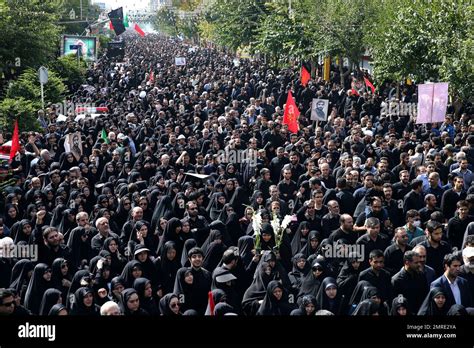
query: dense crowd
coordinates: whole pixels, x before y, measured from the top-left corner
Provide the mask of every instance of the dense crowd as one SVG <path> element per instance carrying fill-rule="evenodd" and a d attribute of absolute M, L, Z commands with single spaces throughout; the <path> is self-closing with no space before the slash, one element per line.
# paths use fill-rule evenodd
<path fill-rule="evenodd" d="M 108 108 L 108 113 L 98 115 L 65 113 L 54 105 L 38 112 L 41 133 L 22 131 L 20 151 L 11 164 L 14 180 L 4 188 L 4 206 L 0 223 L 1 250 L 35 246 L 38 258 L 6 257 L 5 252 L 0 259 L 0 315 L 246 315 L 467 315 L 474 306 L 474 127 L 472 105 L 449 105 L 443 124 L 417 124 L 414 115 L 388 112 L 393 104 L 417 105 L 416 84 L 385 83 L 374 95 L 356 82 L 370 77 L 366 71 L 331 68 L 330 82 L 316 76 L 305 86 L 300 83 L 299 68 L 276 70 L 257 60 L 236 59 L 225 52 L 152 35 L 141 38 L 125 35 L 126 55 L 122 63 L 103 55 L 87 72 L 87 83 L 74 89 L 68 103 Z M 298 133 L 291 133 L 283 122 L 284 105 L 291 89 L 300 111 Z M 329 99 L 328 121 L 314 122 L 310 119 L 312 98 Z M 81 132 L 81 153 L 66 151 L 67 135 Z M 281 232 L 274 229 L 290 215 L 289 223 Z M 175 57 L 186 57 L 185 66 L 175 66 Z M 228 158 L 221 153 L 241 155 Z"/>

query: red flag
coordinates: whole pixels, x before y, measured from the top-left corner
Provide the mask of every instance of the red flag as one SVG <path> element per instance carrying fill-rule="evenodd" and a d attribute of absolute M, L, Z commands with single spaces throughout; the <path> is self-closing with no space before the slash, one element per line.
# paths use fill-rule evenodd
<path fill-rule="evenodd" d="M 303 62 L 301 68 L 300 76 L 301 82 L 302 85 L 306 87 L 308 83 L 311 78 L 311 74 L 310 73 L 311 69 L 306 62 Z"/>
<path fill-rule="evenodd" d="M 138 24 L 135 23 L 134 28 L 138 33 L 139 35 L 143 37 L 145 36 L 145 32 L 140 28 Z"/>
<path fill-rule="evenodd" d="M 212 291 L 209 291 L 208 294 L 208 298 L 210 310 L 210 315 L 213 316 L 214 316 L 214 311 L 215 305 L 213 297 Z"/>
<path fill-rule="evenodd" d="M 111 20 L 109 23 L 109 29 L 113 31 L 114 30 L 113 25 Z"/>
<path fill-rule="evenodd" d="M 364 79 L 366 86 L 370 88 L 372 92 L 372 94 L 375 94 L 375 88 L 373 84 L 365 77 L 364 78 Z"/>
<path fill-rule="evenodd" d="M 19 136 L 18 121 L 19 120 L 15 120 L 15 124 L 14 129 L 12 141 L 10 153 L 10 159 L 9 161 L 11 162 L 20 148 Z"/>
<path fill-rule="evenodd" d="M 151 70 L 149 78 L 149 81 L 152 83 L 154 83 L 154 72 L 155 71 Z"/>
<path fill-rule="evenodd" d="M 300 113 L 292 96 L 291 89 L 288 93 L 288 95 L 285 107 L 283 119 L 283 124 L 287 124 L 288 126 L 289 131 L 293 133 L 297 133 L 299 129 L 298 122 L 297 120 Z"/>

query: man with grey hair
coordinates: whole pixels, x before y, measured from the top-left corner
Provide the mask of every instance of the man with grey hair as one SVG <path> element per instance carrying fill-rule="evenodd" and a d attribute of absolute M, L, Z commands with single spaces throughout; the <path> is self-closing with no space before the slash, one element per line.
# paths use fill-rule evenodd
<path fill-rule="evenodd" d="M 426 280 L 428 287 L 436 278 L 435 270 L 431 267 L 427 265 L 426 264 L 426 256 L 427 254 L 426 249 L 423 245 L 419 244 L 412 249 L 419 255 L 420 266 L 420 270 L 423 274 Z"/>
<path fill-rule="evenodd" d="M 98 231 L 98 233 L 92 238 L 91 243 L 92 250 L 93 250 L 95 254 L 98 254 L 102 248 L 103 245 L 106 238 L 110 237 L 119 238 L 118 235 L 112 232 L 109 227 L 109 222 L 107 218 L 103 217 L 102 217 L 96 220 L 96 227 Z"/>
<path fill-rule="evenodd" d="M 411 250 L 412 248 L 408 243 L 408 235 L 406 229 L 403 227 L 399 227 L 395 229 L 394 238 L 394 242 L 387 248 L 386 248 L 384 253 L 386 270 L 390 272 L 392 276 L 393 275 L 398 272 L 403 265 L 403 257 L 406 252 Z"/>
<path fill-rule="evenodd" d="M 403 257 L 404 265 L 402 269 L 398 273 L 393 276 L 391 281 L 393 286 L 394 294 L 402 294 L 408 301 L 408 310 L 412 313 L 417 313 L 429 290 L 425 277 L 421 271 L 419 254 L 412 250 L 406 252 Z"/>
<path fill-rule="evenodd" d="M 113 301 L 107 301 L 101 306 L 100 311 L 100 315 L 103 316 L 118 316 L 123 315 L 118 304 Z"/>
<path fill-rule="evenodd" d="M 356 244 L 363 246 L 364 254 L 364 259 L 361 265 L 362 269 L 366 269 L 369 265 L 368 261 L 370 252 L 377 249 L 382 251 L 386 249 L 389 245 L 389 241 L 387 237 L 380 233 L 380 220 L 375 217 L 370 217 L 365 220 L 365 225 L 367 232 L 359 238 L 357 239 Z"/>

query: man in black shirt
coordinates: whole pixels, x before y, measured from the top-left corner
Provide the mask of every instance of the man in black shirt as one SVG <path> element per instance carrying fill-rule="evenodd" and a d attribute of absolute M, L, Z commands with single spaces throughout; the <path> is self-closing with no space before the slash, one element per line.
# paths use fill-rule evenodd
<path fill-rule="evenodd" d="M 408 240 L 408 235 L 404 227 L 399 227 L 395 229 L 394 241 L 395 242 L 385 249 L 384 255 L 385 259 L 385 269 L 393 275 L 398 272 L 403 265 L 404 264 L 403 257 L 406 252 L 413 248 L 407 244 Z"/>
<path fill-rule="evenodd" d="M 290 200 L 294 200 L 298 188 L 296 184 L 293 180 L 291 180 L 292 176 L 292 172 L 291 169 L 286 166 L 283 170 L 283 180 L 279 181 L 278 188 L 280 192 L 280 196 L 282 200 L 284 200 L 287 204 Z"/>
<path fill-rule="evenodd" d="M 359 275 L 358 281 L 364 280 L 369 282 L 372 286 L 376 287 L 379 291 L 382 302 L 390 302 L 393 296 L 392 293 L 391 277 L 389 272 L 384 269 L 384 256 L 382 250 L 373 250 L 369 256 L 369 260 L 370 268 L 367 269 L 361 272 Z"/>
<path fill-rule="evenodd" d="M 409 310 L 412 314 L 417 313 L 429 289 L 428 285 L 424 276 L 421 272 L 419 255 L 413 251 L 407 251 L 403 256 L 404 266 L 398 273 L 393 276 L 391 280 L 394 294 L 402 294 L 408 301 Z"/>
<path fill-rule="evenodd" d="M 425 231 L 428 235 L 428 239 L 419 244 L 425 247 L 427 256 L 426 257 L 426 264 L 431 267 L 435 270 L 436 276 L 440 276 L 444 272 L 443 265 L 443 260 L 445 255 L 451 253 L 451 248 L 448 243 L 442 240 L 442 225 L 438 222 L 430 220 L 427 224 Z"/>
<path fill-rule="evenodd" d="M 369 217 L 365 222 L 367 233 L 357 239 L 356 244 L 364 245 L 364 260 L 361 265 L 362 269 L 366 269 L 369 265 L 368 261 L 370 253 L 374 250 L 380 250 L 384 251 L 389 245 L 389 241 L 387 237 L 380 233 L 380 220 L 374 217 Z"/>
<path fill-rule="evenodd" d="M 456 247 L 460 250 L 462 250 L 462 244 L 465 232 L 470 222 L 474 221 L 474 217 L 469 215 L 469 208 L 468 203 L 464 200 L 460 200 L 462 201 L 457 202 L 457 215 L 449 220 L 447 227 L 447 238 L 452 247 Z"/>
<path fill-rule="evenodd" d="M 403 210 L 405 215 L 411 209 L 419 210 L 424 207 L 423 190 L 422 186 L 423 184 L 422 180 L 414 180 L 411 184 L 411 191 L 405 195 L 404 200 Z"/>

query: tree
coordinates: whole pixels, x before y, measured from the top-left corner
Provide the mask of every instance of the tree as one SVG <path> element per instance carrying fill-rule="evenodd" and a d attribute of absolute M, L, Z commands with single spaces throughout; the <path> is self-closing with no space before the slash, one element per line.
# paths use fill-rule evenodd
<path fill-rule="evenodd" d="M 7 132 L 12 132 L 13 130 L 15 118 L 18 118 L 20 131 L 40 131 L 41 129 L 36 117 L 36 113 L 39 108 L 37 103 L 33 102 L 22 97 L 18 98 L 5 98 L 0 104 L 0 127 Z"/>
<path fill-rule="evenodd" d="M 79 64 L 75 55 L 67 55 L 59 58 L 53 62 L 50 66 L 54 71 L 58 73 L 59 77 L 67 84 L 69 90 L 74 90 L 78 87 L 85 82 L 85 77 L 87 69 L 87 63 L 82 59 L 80 59 Z"/>
<path fill-rule="evenodd" d="M 216 28 L 215 32 L 216 36 L 215 39 L 217 43 L 234 51 L 241 47 L 250 45 L 254 40 L 257 34 L 258 26 L 268 13 L 268 9 L 264 5 L 271 0 L 216 0 L 209 8 L 205 16 L 206 20 L 215 24 Z"/>
<path fill-rule="evenodd" d="M 178 19 L 174 11 L 172 11 L 166 7 L 162 7 L 157 13 L 153 21 L 153 25 L 156 30 L 161 33 L 171 36 L 176 36 L 178 33 L 177 23 Z"/>
<path fill-rule="evenodd" d="M 64 0 L 61 9 L 61 17 L 62 21 L 79 21 L 83 20 L 85 22 L 77 23 L 70 23 L 62 24 L 64 33 L 68 34 L 77 35 L 81 35 L 89 25 L 87 21 L 91 21 L 96 20 L 99 16 L 101 11 L 98 5 L 92 4 L 91 0 Z M 75 15 L 75 19 L 70 19 L 69 14 L 71 10 L 74 10 Z M 81 17 L 81 3 L 82 5 L 82 20 Z"/>
<path fill-rule="evenodd" d="M 392 79 L 396 81 L 400 81 L 411 75 L 418 84 L 428 80 L 433 82 L 444 81 L 449 82 L 451 93 L 465 99 L 472 99 L 472 91 L 474 87 L 474 36 L 473 32 L 474 4 L 467 2 L 459 1 L 447 2 L 440 0 L 425 1 L 395 0 L 388 6 L 379 9 L 372 32 L 368 32 L 367 40 L 372 48 L 374 63 L 374 72 L 377 79 Z"/>
<path fill-rule="evenodd" d="M 20 61 L 21 65 L 19 71 L 23 70 L 27 67 L 38 67 L 54 59 L 59 44 L 60 32 L 60 27 L 55 24 L 59 19 L 61 8 L 61 0 L 54 0 L 46 1 L 40 0 L 18 1 L 12 1 L 0 0 L 0 28 L 2 44 L 0 46 L 0 68 L 4 68 L 3 63 L 8 62 Z"/>
<path fill-rule="evenodd" d="M 20 76 L 19 79 L 11 83 L 7 91 L 7 98 L 18 98 L 23 97 L 24 99 L 32 101 L 36 105 L 41 106 L 41 87 L 38 78 L 37 71 L 31 68 L 27 68 Z M 44 93 L 45 103 L 55 103 L 62 102 L 67 90 L 67 89 L 62 80 L 55 71 L 49 69 L 48 76 L 48 81 L 44 86 Z"/>

